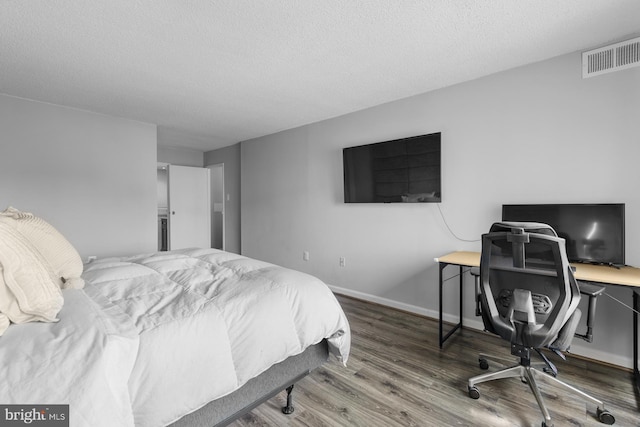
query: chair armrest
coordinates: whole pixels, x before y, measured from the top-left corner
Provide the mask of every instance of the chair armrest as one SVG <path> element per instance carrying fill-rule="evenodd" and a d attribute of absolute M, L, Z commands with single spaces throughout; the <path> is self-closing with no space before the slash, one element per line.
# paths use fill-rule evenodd
<path fill-rule="evenodd" d="M 595 297 L 601 295 L 604 291 L 606 287 L 597 285 L 587 282 L 580 281 L 578 282 L 580 293 L 591 297 Z"/>

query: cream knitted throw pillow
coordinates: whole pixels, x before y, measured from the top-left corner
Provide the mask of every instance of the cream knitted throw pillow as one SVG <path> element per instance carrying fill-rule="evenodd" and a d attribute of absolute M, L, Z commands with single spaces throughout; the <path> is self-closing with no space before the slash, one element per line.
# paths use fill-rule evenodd
<path fill-rule="evenodd" d="M 83 269 L 81 258 L 73 246 L 53 227 L 45 221 L 31 214 L 10 208 L 0 213 L 0 336 L 9 327 L 9 320 L 14 323 L 22 323 L 32 321 L 56 321 L 57 314 L 63 306 L 62 288 L 81 288 L 85 285 L 81 276 Z"/>

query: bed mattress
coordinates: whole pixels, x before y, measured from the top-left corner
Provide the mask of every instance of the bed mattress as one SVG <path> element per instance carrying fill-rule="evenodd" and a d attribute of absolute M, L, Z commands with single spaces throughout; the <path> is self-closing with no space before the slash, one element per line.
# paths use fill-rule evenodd
<path fill-rule="evenodd" d="M 168 424 L 218 398 L 230 394 L 271 366 L 303 351 L 309 346 L 326 339 L 331 353 L 344 364 L 348 359 L 350 344 L 349 325 L 338 302 L 325 284 L 313 276 L 238 255 L 212 249 L 187 249 L 139 256 L 104 259 L 87 265 L 83 274 L 86 289 L 64 291 L 65 302 L 58 324 L 31 324 L 10 328 L 0 343 L 0 365 L 3 375 L 18 365 L 22 373 L 11 376 L 13 381 L 0 385 L 0 392 L 21 389 L 10 398 L 15 403 L 33 402 L 70 403 L 71 425 L 159 426 Z M 40 342 L 33 351 L 43 353 L 40 363 L 55 354 L 64 355 L 39 369 L 27 358 L 18 361 L 5 345 L 7 336 L 14 340 Z M 23 380 L 27 373 L 36 371 L 41 374 L 37 381 L 26 385 Z M 59 339 L 50 340 L 52 334 L 60 334 Z M 74 381 L 61 381 L 68 376 Z"/>

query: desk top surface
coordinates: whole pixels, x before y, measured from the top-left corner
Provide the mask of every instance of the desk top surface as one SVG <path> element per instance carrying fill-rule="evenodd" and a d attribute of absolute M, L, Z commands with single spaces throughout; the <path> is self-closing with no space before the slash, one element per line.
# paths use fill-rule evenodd
<path fill-rule="evenodd" d="M 480 253 L 478 252 L 456 251 L 435 259 L 436 262 L 460 265 L 474 267 L 480 267 Z"/>
<path fill-rule="evenodd" d="M 618 268 L 602 265 L 580 264 L 571 264 L 575 269 L 575 276 L 577 280 L 591 281 L 606 284 L 612 284 L 636 287 L 640 287 L 640 268 L 626 266 Z M 474 267 L 480 267 L 480 252 L 475 252 L 460 251 L 454 252 L 435 259 L 436 262 Z"/>

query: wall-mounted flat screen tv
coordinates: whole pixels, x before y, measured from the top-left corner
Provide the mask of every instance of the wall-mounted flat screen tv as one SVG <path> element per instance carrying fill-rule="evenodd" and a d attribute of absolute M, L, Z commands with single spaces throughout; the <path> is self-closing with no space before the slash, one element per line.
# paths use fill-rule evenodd
<path fill-rule="evenodd" d="M 553 227 L 558 235 L 566 240 L 567 255 L 570 262 L 594 263 L 598 264 L 619 265 L 625 265 L 625 204 L 530 204 L 514 205 L 507 204 L 502 206 L 502 221 L 529 221 L 545 223 Z"/>
<path fill-rule="evenodd" d="M 420 203 L 441 201 L 441 132 L 346 148 L 343 149 L 344 187 L 344 203 Z"/>

